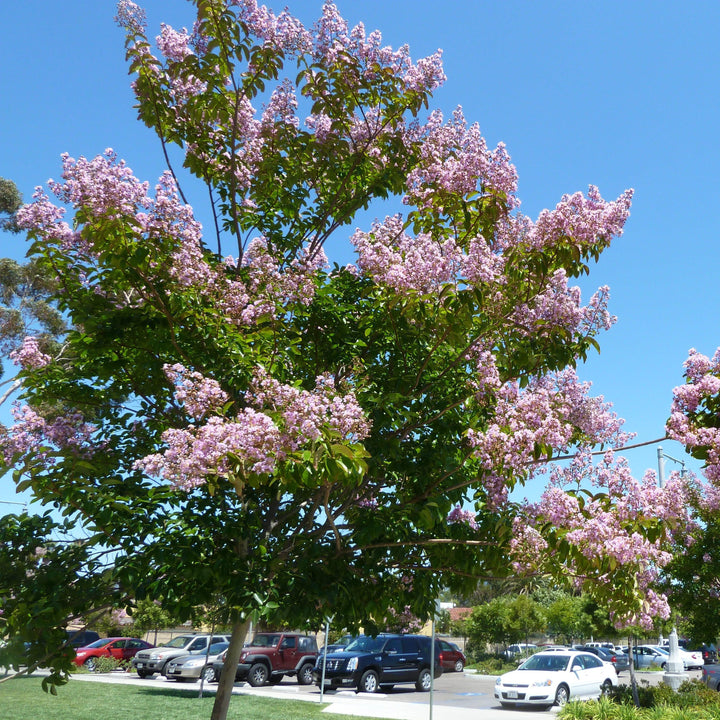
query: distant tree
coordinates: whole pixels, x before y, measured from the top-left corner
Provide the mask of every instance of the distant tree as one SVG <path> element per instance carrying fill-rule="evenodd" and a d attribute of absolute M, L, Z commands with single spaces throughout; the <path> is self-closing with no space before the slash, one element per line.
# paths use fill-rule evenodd
<path fill-rule="evenodd" d="M 22 195 L 13 181 L 0 177 L 0 230 L 16 233 L 21 232 L 16 222 L 16 215 L 17 211 L 23 204 Z"/>
<path fill-rule="evenodd" d="M 469 641 L 475 649 L 484 648 L 487 644 L 506 645 L 512 640 L 508 628 L 508 617 L 509 611 L 507 599 L 502 598 L 495 598 L 487 603 L 473 607 L 472 612 L 465 622 L 465 632 Z"/>
<path fill-rule="evenodd" d="M 541 605 L 535 601 L 532 597 L 525 594 L 520 594 L 508 599 L 506 620 L 508 636 L 512 642 L 522 641 L 529 642 L 530 635 L 536 635 L 545 631 L 547 624 L 545 613 Z"/>
<path fill-rule="evenodd" d="M 592 635 L 592 621 L 586 610 L 587 604 L 585 599 L 579 596 L 574 596 L 566 593 L 556 599 L 550 604 L 544 608 L 545 615 L 547 622 L 547 632 L 558 642 L 572 643 Z"/>

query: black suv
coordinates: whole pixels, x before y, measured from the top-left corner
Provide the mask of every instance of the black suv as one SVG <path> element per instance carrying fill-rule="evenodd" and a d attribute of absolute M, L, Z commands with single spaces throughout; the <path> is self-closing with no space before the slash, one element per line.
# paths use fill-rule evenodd
<path fill-rule="evenodd" d="M 396 684 L 413 683 L 418 691 L 429 691 L 432 682 L 431 667 L 431 637 L 412 635 L 381 634 L 376 637 L 362 635 L 351 642 L 343 651 L 320 656 L 313 670 L 313 681 L 320 687 L 324 681 L 326 687 L 333 689 L 340 687 L 356 687 L 358 691 L 371 693 L 383 689 L 390 689 Z M 435 643 L 434 675 L 437 679 L 442 673 L 439 643 Z"/>

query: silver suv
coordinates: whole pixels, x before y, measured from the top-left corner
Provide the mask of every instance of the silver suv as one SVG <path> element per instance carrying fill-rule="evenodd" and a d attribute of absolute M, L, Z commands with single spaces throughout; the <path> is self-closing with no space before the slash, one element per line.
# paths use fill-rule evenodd
<path fill-rule="evenodd" d="M 170 660 L 187 654 L 200 654 L 207 651 L 209 639 L 212 644 L 220 642 L 230 642 L 230 635 L 185 634 L 176 636 L 164 645 L 157 647 L 139 651 L 132 660 L 132 664 L 140 678 L 149 677 L 156 673 L 166 674 L 166 669 Z"/>

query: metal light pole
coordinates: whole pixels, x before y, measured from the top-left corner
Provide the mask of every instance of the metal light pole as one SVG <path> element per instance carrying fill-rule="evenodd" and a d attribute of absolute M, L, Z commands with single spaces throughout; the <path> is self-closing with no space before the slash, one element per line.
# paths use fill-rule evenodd
<path fill-rule="evenodd" d="M 685 476 L 685 461 L 676 459 L 671 456 L 664 454 L 662 447 L 660 445 L 657 450 L 658 458 L 658 484 L 660 488 L 665 488 L 665 459 L 671 460 L 681 465 L 681 476 Z"/>

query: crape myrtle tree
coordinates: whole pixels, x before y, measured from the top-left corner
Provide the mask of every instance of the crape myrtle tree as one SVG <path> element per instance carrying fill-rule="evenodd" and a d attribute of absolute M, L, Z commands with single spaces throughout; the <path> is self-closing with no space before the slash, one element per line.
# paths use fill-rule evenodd
<path fill-rule="evenodd" d="M 685 384 L 674 389 L 671 414 L 667 424 L 668 436 L 682 443 L 690 454 L 703 462 L 704 481 L 695 485 L 690 501 L 698 520 L 693 532 L 680 542 L 672 562 L 665 571 L 665 589 L 679 615 L 685 632 L 697 642 L 712 642 L 720 635 L 720 581 L 720 553 L 718 549 L 720 532 L 720 347 L 711 358 L 692 348 L 685 363 Z"/>
<path fill-rule="evenodd" d="M 172 613 L 189 617 L 199 602 L 221 607 L 234 629 L 226 668 L 234 668 L 252 614 L 311 628 L 332 615 L 345 626 L 375 628 L 404 612 L 427 618 L 441 590 L 468 591 L 480 578 L 508 574 L 518 508 L 508 499 L 511 489 L 535 477 L 542 461 L 580 446 L 623 444 L 620 420 L 578 380 L 573 367 L 597 346 L 596 334 L 612 324 L 603 287 L 584 306 L 574 282 L 620 233 L 629 212 L 631 191 L 608 203 L 596 189 L 566 197 L 534 221 L 520 214 L 515 171 L 503 146 L 488 148 L 477 125 L 467 123 L 459 108 L 448 118 L 429 107 L 431 93 L 444 81 L 440 53 L 414 63 L 405 47 L 393 51 L 359 25 L 351 30 L 330 2 L 310 31 L 287 12 L 276 15 L 252 1 L 196 0 L 197 19 L 191 31 L 164 26 L 153 42 L 146 34 L 143 12 L 130 1 L 119 5 L 140 119 L 156 132 L 169 166 L 153 190 L 110 150 L 92 159 L 63 157 L 62 175 L 17 214 L 32 243 L 29 255 L 60 280 L 56 299 L 72 327 L 65 339 L 68 356 L 27 353 L 23 360 L 23 397 L 3 441 L 6 463 L 20 483 L 85 526 L 96 543 L 116 549 L 116 580 L 138 597 L 159 598 Z M 580 579 L 597 593 L 615 581 L 628 585 L 648 556 L 599 561 L 582 553 L 566 534 L 554 565 L 537 571 Z M 611 532 L 659 548 L 677 523 L 637 519 L 630 507 Z M 205 189 L 195 204 L 208 203 L 212 226 L 202 230 L 170 162 L 178 154 Z M 358 211 L 393 198 L 404 211 L 353 230 Z M 323 249 L 349 239 L 358 257 L 354 266 L 330 266 Z M 650 589 L 641 584 L 623 594 L 618 612 L 639 612 Z M 213 717 L 225 717 L 233 673 L 223 671 Z M 541 540 L 552 529 L 537 525 Z"/>

